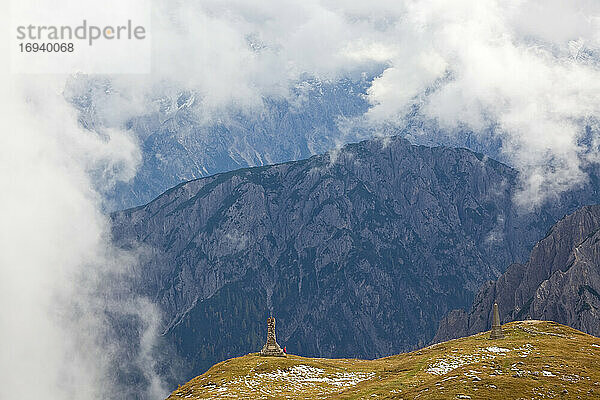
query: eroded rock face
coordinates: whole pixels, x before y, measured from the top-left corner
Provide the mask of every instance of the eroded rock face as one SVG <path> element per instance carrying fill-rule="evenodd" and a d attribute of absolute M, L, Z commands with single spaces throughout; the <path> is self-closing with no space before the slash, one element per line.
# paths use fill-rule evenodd
<path fill-rule="evenodd" d="M 516 172 L 505 165 L 465 149 L 413 146 L 403 139 L 393 138 L 348 145 L 337 153 L 279 165 L 238 170 L 182 184 L 168 191 L 147 205 L 113 214 L 113 236 L 120 245 L 140 248 L 142 257 L 137 288 L 160 304 L 165 314 L 165 331 L 196 374 L 220 360 L 254 351 L 263 345 L 263 322 L 271 311 L 278 316 L 279 342 L 295 354 L 332 357 L 378 357 L 413 349 L 432 340 L 441 318 L 453 309 L 469 307 L 478 288 L 487 281 L 497 278 L 511 262 L 524 261 L 531 248 L 555 221 L 586 198 L 580 194 L 533 213 L 522 213 L 512 202 L 517 179 Z M 518 267 L 511 267 L 509 276 L 521 280 Z M 500 300 L 501 315 L 508 315 Z M 530 276 L 531 288 L 537 278 Z"/>
<path fill-rule="evenodd" d="M 600 335 L 600 257 L 600 206 L 588 206 L 580 209 L 564 218 L 555 225 L 546 237 L 535 246 L 527 264 L 512 264 L 498 280 L 483 287 L 478 294 L 469 313 L 462 311 L 454 311 L 442 320 L 434 341 L 441 341 L 489 329 L 492 303 L 498 302 L 501 316 L 504 322 L 526 319 L 540 319 L 556 321 L 597 336 Z"/>
<path fill-rule="evenodd" d="M 342 130 L 343 121 L 362 115 L 370 108 L 365 96 L 371 77 L 323 82 L 312 78 L 302 81 L 290 90 L 289 98 L 272 97 L 263 99 L 256 107 L 231 107 L 211 112 L 207 111 L 201 94 L 186 90 L 176 91 L 172 88 L 157 88 L 148 110 L 126 122 L 126 126 L 135 136 L 139 144 L 141 160 L 135 176 L 127 182 L 118 182 L 114 189 L 106 194 L 108 205 L 112 211 L 146 203 L 171 187 L 185 181 L 239 168 L 263 165 L 301 159 L 330 150 L 340 141 L 357 141 L 371 136 Z M 73 77 L 64 95 L 79 110 L 81 125 L 102 132 L 105 116 L 98 111 L 105 104 L 118 100 L 118 93 L 106 78 L 90 77 Z"/>

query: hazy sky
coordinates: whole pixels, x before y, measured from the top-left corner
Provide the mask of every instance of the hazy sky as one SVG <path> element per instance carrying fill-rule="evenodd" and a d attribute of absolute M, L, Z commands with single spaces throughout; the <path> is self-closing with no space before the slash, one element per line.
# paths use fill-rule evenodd
<path fill-rule="evenodd" d="M 230 106 L 249 111 L 260 107 L 262 96 L 287 96 L 290 86 L 306 75 L 329 81 L 383 66 L 383 73 L 374 80 L 366 98 L 372 107 L 363 118 L 369 123 L 402 125 L 407 108 L 414 103 L 421 104 L 424 115 L 450 130 L 461 125 L 477 132 L 495 124 L 508 159 L 523 172 L 524 189 L 521 199 L 531 205 L 586 179 L 580 168 L 586 161 L 598 160 L 598 118 L 600 114 L 600 1 L 494 1 L 490 0 L 426 1 L 274 1 L 153 1 L 152 75 L 109 75 L 117 94 L 97 108 L 105 124 L 100 135 L 80 128 L 75 111 L 61 95 L 69 75 L 12 75 L 3 62 L 2 95 L 3 128 L 0 143 L 1 220 L 0 241 L 0 342 L 0 398 L 17 393 L 24 399 L 98 399 L 109 386 L 105 376 L 112 354 L 98 339 L 104 333 L 100 308 L 115 307 L 144 318 L 149 333 L 139 355 L 140 364 L 151 365 L 148 352 L 157 319 L 153 306 L 141 299 L 127 299 L 120 303 L 98 301 L 106 277 L 128 272 L 135 263 L 135 255 L 115 251 L 107 232 L 107 218 L 102 213 L 102 189 L 133 176 L 141 158 L 136 138 L 124 129 L 126 119 L 146 112 L 156 91 L 194 90 L 200 94 L 203 116 L 208 119 Z M 155 376 L 147 392 L 157 397 L 165 393 Z M 592 128 L 586 147 L 581 142 L 586 124 Z M 9 54 L 3 41 L 2 54 Z M 69 2 L 56 2 L 58 8 Z"/>

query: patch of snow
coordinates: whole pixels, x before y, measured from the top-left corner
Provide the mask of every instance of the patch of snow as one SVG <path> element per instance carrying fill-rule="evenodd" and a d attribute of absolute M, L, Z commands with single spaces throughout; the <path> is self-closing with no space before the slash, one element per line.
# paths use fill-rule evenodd
<path fill-rule="evenodd" d="M 518 348 L 514 348 L 513 350 L 520 352 L 519 356 L 523 358 L 525 358 L 529 356 L 534 349 L 534 346 L 529 343 L 526 343 L 526 344 Z"/>
<path fill-rule="evenodd" d="M 511 351 L 509 350 L 511 349 L 501 348 L 496 346 L 493 346 L 483 349 L 489 352 L 496 353 L 503 353 Z"/>
<path fill-rule="evenodd" d="M 357 372 L 345 372 L 327 373 L 325 370 L 307 365 L 297 365 L 290 368 L 261 373 L 251 373 L 218 386 L 205 386 L 205 390 L 218 398 L 226 397 L 241 390 L 247 394 L 253 394 L 261 393 L 261 398 L 283 397 L 287 394 L 299 393 L 308 391 L 321 395 L 337 392 L 342 389 L 354 386 L 363 381 L 374 378 L 375 373 Z"/>
<path fill-rule="evenodd" d="M 434 375 L 444 375 L 452 371 L 465 365 L 476 363 L 483 361 L 495 359 L 497 356 L 501 356 L 510 351 L 510 349 L 506 349 L 493 346 L 490 347 L 479 349 L 481 351 L 471 354 L 457 355 L 451 354 L 434 362 L 428 366 L 425 372 Z"/>

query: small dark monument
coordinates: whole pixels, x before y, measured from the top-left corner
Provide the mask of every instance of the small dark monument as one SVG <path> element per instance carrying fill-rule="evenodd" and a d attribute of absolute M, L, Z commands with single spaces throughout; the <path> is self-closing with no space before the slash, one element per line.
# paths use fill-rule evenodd
<path fill-rule="evenodd" d="M 267 319 L 268 326 L 267 339 L 266 343 L 262 349 L 260 353 L 261 356 L 266 356 L 287 357 L 282 349 L 278 344 L 276 340 L 275 329 L 275 318 L 271 317 Z"/>
<path fill-rule="evenodd" d="M 504 338 L 504 335 L 501 327 L 499 315 L 498 307 L 497 303 L 494 303 L 493 308 L 493 317 L 491 333 L 490 334 L 489 339 L 500 339 Z"/>

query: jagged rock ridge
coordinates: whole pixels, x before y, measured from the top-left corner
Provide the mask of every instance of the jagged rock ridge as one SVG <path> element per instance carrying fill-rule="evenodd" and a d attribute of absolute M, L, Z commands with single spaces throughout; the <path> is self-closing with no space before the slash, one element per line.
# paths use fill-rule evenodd
<path fill-rule="evenodd" d="M 145 204 L 169 188 L 182 182 L 244 167 L 257 166 L 306 158 L 332 149 L 340 142 L 356 141 L 367 137 L 343 128 L 345 120 L 362 115 L 370 106 L 364 97 L 370 81 L 365 77 L 355 79 L 342 79 L 335 81 L 303 80 L 290 89 L 289 98 L 264 98 L 260 107 L 253 109 L 231 106 L 212 114 L 204 105 L 201 94 L 186 90 L 176 91 L 166 88 L 156 93 L 147 110 L 128 119 L 123 127 L 129 129 L 135 136 L 140 145 L 141 163 L 134 178 L 127 182 L 118 182 L 115 188 L 106 194 L 109 207 L 114 210 Z M 118 95 L 107 78 L 78 77 L 71 80 L 64 96 L 79 110 L 81 126 L 101 132 L 105 116 L 98 112 L 99 105 L 113 102 L 112 97 Z"/>
<path fill-rule="evenodd" d="M 535 246 L 527 264 L 513 263 L 498 280 L 484 285 L 478 294 L 470 311 L 455 310 L 442 320 L 439 330 L 434 340 L 438 341 L 479 332 L 488 328 L 490 319 L 490 305 L 497 301 L 503 321 L 509 321 L 527 319 L 542 319 L 556 321 L 600 337 L 600 205 L 584 207 L 565 217 L 552 228 L 546 237 Z"/>
<path fill-rule="evenodd" d="M 365 95 L 378 71 L 372 71 L 359 77 L 327 81 L 307 78 L 293 85 L 287 97 L 263 98 L 259 108 L 226 107 L 217 111 L 205 106 L 201 93 L 182 89 L 162 88 L 150 96 L 145 109 L 127 119 L 119 129 L 129 129 L 139 143 L 141 162 L 133 179 L 126 182 L 117 182 L 114 188 L 97 188 L 105 194 L 108 207 L 113 211 L 146 203 L 169 188 L 182 182 L 244 167 L 257 166 L 302 159 L 334 149 L 340 144 L 371 138 L 376 131 L 378 135 L 400 134 L 417 144 L 464 146 L 497 159 L 503 156 L 500 141 L 494 140 L 492 135 L 461 130 L 460 134 L 444 131 L 422 116 L 416 108 L 406 116 L 407 123 L 404 127 L 372 126 L 361 122 L 370 105 Z M 101 134 L 107 123 L 101 110 L 105 104 L 118 104 L 120 95 L 107 78 L 77 76 L 70 80 L 65 93 L 67 99 L 79 112 L 81 126 Z"/>

